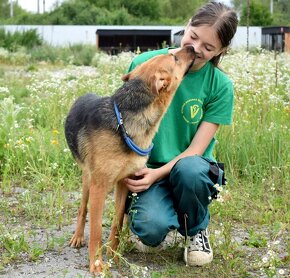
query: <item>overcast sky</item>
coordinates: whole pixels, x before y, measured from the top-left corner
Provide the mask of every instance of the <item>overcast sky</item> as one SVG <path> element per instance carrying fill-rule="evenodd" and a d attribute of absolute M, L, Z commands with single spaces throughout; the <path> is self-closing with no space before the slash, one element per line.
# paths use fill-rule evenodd
<path fill-rule="evenodd" d="M 35 12 L 37 12 L 37 6 L 38 0 L 18 0 L 18 2 L 19 5 L 24 9 L 28 11 Z M 45 11 L 49 12 L 53 7 L 56 2 L 60 3 L 59 4 L 64 0 L 39 0 L 40 7 L 40 11 L 42 14 L 43 10 L 43 2 L 45 2 Z M 230 4 L 230 0 L 222 0 L 219 2 L 222 2 L 228 5 Z M 17 0 L 13 0 L 15 3 Z"/>
<path fill-rule="evenodd" d="M 38 0 L 19 0 L 18 1 L 18 5 L 22 7 L 24 9 L 28 11 L 34 12 L 38 12 L 37 11 Z M 60 3 L 64 0 L 39 0 L 40 10 L 41 14 L 43 11 L 43 2 L 45 2 L 45 11 L 49 12 L 53 7 L 56 2 Z M 12 0 L 15 2 L 17 1 L 17 0 Z"/>

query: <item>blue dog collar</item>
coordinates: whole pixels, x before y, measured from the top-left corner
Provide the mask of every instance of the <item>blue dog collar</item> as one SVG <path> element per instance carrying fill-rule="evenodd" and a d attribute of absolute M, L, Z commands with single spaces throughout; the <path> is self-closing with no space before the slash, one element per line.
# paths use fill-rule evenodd
<path fill-rule="evenodd" d="M 114 100 L 114 106 L 115 114 L 117 118 L 118 124 L 118 128 L 120 128 L 122 135 L 123 138 L 129 148 L 136 153 L 141 156 L 147 156 L 151 151 L 153 147 L 153 143 L 146 149 L 142 149 L 136 145 L 128 135 L 126 130 L 124 126 L 122 116 L 118 109 L 116 102 Z"/>

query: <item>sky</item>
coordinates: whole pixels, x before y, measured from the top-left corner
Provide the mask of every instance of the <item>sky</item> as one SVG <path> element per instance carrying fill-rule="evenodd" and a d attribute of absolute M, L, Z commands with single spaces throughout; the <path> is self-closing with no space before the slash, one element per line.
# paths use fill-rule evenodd
<path fill-rule="evenodd" d="M 31 12 L 37 12 L 37 6 L 38 0 L 9 0 L 12 1 L 18 1 L 18 5 L 22 7 L 24 9 Z M 40 11 L 42 14 L 43 10 L 43 2 L 45 2 L 45 11 L 49 12 L 53 7 L 56 2 L 60 3 L 59 4 L 64 0 L 39 0 L 40 7 Z M 230 4 L 230 0 L 220 0 L 220 2 L 222 2 L 228 5 Z"/>
<path fill-rule="evenodd" d="M 37 10 L 38 0 L 13 0 L 14 2 L 18 1 L 18 5 L 22 7 L 24 9 L 31 12 L 35 12 L 36 14 Z M 43 13 L 43 3 L 45 3 L 45 11 L 49 12 L 52 8 L 53 8 L 54 4 L 58 2 L 59 4 L 64 0 L 39 0 L 40 12 Z"/>

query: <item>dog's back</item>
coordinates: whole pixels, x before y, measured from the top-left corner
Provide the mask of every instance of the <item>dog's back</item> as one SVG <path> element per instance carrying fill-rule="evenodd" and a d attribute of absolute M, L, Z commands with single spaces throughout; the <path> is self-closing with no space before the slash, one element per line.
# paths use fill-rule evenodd
<path fill-rule="evenodd" d="M 86 94 L 86 95 L 79 97 L 74 104 L 71 109 L 66 119 L 65 124 L 65 136 L 69 147 L 75 159 L 82 161 L 83 159 L 80 154 L 79 145 L 79 134 L 86 131 L 88 124 L 88 120 L 91 116 L 92 112 L 98 111 L 96 108 L 99 103 L 101 98 L 96 95 L 92 94 Z"/>
<path fill-rule="evenodd" d="M 100 97 L 91 93 L 85 95 L 78 98 L 71 109 L 65 123 L 65 134 L 68 145 L 75 159 L 81 162 L 83 162 L 85 158 L 84 143 L 86 142 L 86 138 L 94 131 L 103 130 L 111 131 L 113 136 L 117 133 L 118 125 L 113 106 L 113 101 L 117 102 L 122 113 L 124 120 L 134 117 L 138 113 L 145 109 L 153 101 L 153 97 L 146 85 L 141 79 L 136 78 L 124 83 L 122 87 L 120 87 L 112 97 Z M 120 147 L 126 149 L 126 146 Z"/>

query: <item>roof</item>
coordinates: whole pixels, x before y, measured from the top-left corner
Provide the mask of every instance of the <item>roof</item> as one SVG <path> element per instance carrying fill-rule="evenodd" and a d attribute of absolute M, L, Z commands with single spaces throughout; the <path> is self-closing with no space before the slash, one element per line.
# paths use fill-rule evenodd
<path fill-rule="evenodd" d="M 272 26 L 270 27 L 262 27 L 262 34 L 277 34 L 290 33 L 290 27 L 286 26 Z"/>
<path fill-rule="evenodd" d="M 122 35 L 146 35 L 157 36 L 164 35 L 171 36 L 171 29 L 164 30 L 158 29 L 154 30 L 146 29 L 143 30 L 139 29 L 97 29 L 96 32 L 96 34 L 103 36 Z"/>

